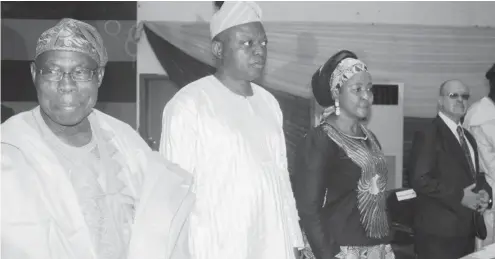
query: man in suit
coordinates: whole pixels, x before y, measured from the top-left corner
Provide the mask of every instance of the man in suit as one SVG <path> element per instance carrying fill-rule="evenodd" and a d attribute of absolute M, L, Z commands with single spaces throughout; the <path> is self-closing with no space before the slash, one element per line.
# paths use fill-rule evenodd
<path fill-rule="evenodd" d="M 441 85 L 438 101 L 439 114 L 426 129 L 416 132 L 413 142 L 409 172 L 412 186 L 417 194 L 417 200 L 414 217 L 415 245 L 416 252 L 420 259 L 457 259 L 474 252 L 475 236 L 479 229 L 485 229 L 481 214 L 491 203 L 491 190 L 487 191 L 488 186 L 483 186 L 483 190 L 473 190 L 476 185 L 476 175 L 478 171 L 478 158 L 476 142 L 470 133 L 461 126 L 460 122 L 467 109 L 469 96 L 469 88 L 459 80 L 448 80 Z"/>

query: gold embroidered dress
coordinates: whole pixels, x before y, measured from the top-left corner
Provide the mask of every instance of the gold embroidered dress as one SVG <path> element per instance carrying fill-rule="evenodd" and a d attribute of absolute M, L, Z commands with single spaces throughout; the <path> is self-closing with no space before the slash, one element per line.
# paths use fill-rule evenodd
<path fill-rule="evenodd" d="M 306 258 L 373 259 L 394 259 L 394 254 L 389 244 L 390 238 L 390 231 L 386 208 L 385 190 L 387 179 L 387 173 L 386 160 L 374 135 L 362 125 L 361 129 L 366 137 L 353 137 L 347 135 L 325 122 L 308 133 L 302 146 L 298 152 L 294 180 L 294 191 L 302 224 L 307 240 L 307 248 L 304 252 Z"/>

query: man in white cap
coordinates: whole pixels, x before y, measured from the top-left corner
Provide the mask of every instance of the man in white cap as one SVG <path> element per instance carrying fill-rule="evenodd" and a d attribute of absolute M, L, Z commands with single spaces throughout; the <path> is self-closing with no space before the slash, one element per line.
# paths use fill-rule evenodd
<path fill-rule="evenodd" d="M 37 93 L 39 105 L 33 109 L 13 116 L 1 125 L 2 136 L 1 143 L 2 154 L 1 167 L 1 259 L 188 259 L 186 220 L 194 202 L 194 194 L 190 191 L 192 176 L 179 167 L 168 162 L 157 152 L 153 152 L 130 126 L 94 108 L 108 58 L 101 36 L 92 25 L 72 19 L 62 19 L 58 24 L 42 33 L 37 43 L 35 60 L 31 65 L 31 74 Z"/>
<path fill-rule="evenodd" d="M 295 203 L 289 179 L 281 109 L 273 95 L 251 81 L 260 77 L 266 62 L 267 50 L 267 39 L 261 20 L 261 10 L 255 2 L 226 2 L 212 18 L 210 26 L 213 54 L 217 61 L 217 72 L 189 84 L 179 91 L 167 104 L 163 113 L 163 129 L 159 151 L 168 159 L 195 175 L 194 188 L 197 198 L 190 220 L 189 245 L 193 259 L 293 259 L 303 245 Z"/>

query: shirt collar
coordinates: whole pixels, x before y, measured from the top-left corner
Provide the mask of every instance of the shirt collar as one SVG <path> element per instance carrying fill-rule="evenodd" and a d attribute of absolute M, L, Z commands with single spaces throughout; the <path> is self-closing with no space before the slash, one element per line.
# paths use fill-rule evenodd
<path fill-rule="evenodd" d="M 438 114 L 439 116 L 446 124 L 451 130 L 454 134 L 455 135 L 457 136 L 457 127 L 460 126 L 462 127 L 460 123 L 460 122 L 456 124 L 456 123 L 442 112 L 440 111 Z"/>

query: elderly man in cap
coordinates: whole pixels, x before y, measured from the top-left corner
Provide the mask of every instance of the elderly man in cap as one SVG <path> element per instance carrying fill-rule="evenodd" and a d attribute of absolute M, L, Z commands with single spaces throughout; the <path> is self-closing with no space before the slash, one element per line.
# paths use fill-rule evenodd
<path fill-rule="evenodd" d="M 213 54 L 217 61 L 217 72 L 189 84 L 179 91 L 167 104 L 163 113 L 163 129 L 159 151 L 168 159 L 178 164 L 195 176 L 194 188 L 197 198 L 190 220 L 189 244 L 193 259 L 292 259 L 303 244 L 296 207 L 289 179 L 281 109 L 273 95 L 251 81 L 260 77 L 266 62 L 267 50 L 267 39 L 261 20 L 261 11 L 258 5 L 252 2 L 225 2 L 219 11 L 214 14 L 210 26 Z"/>
<path fill-rule="evenodd" d="M 37 43 L 35 60 L 31 65 L 31 72 L 40 105 L 32 110 L 15 115 L 2 124 L 1 199 L 1 238 L 2 246 L 1 257 L 5 259 L 92 259 L 155 258 L 188 259 L 186 221 L 195 197 L 190 190 L 193 178 L 182 169 L 168 162 L 157 152 L 153 152 L 130 126 L 95 109 L 97 94 L 103 78 L 107 55 L 101 36 L 91 25 L 72 19 L 63 19 L 57 25 L 43 33 Z"/>
<path fill-rule="evenodd" d="M 479 162 L 481 171 L 485 172 L 487 181 L 493 189 L 492 197 L 495 197 L 495 64 L 493 64 L 491 68 L 486 72 L 485 76 L 488 81 L 489 90 L 488 95 L 473 103 L 466 113 L 464 125 L 470 131 L 477 142 L 480 160 Z M 485 240 L 477 239 L 476 243 L 478 250 L 482 247 L 495 243 L 495 207 L 484 213 L 487 230 L 487 237 Z"/>

